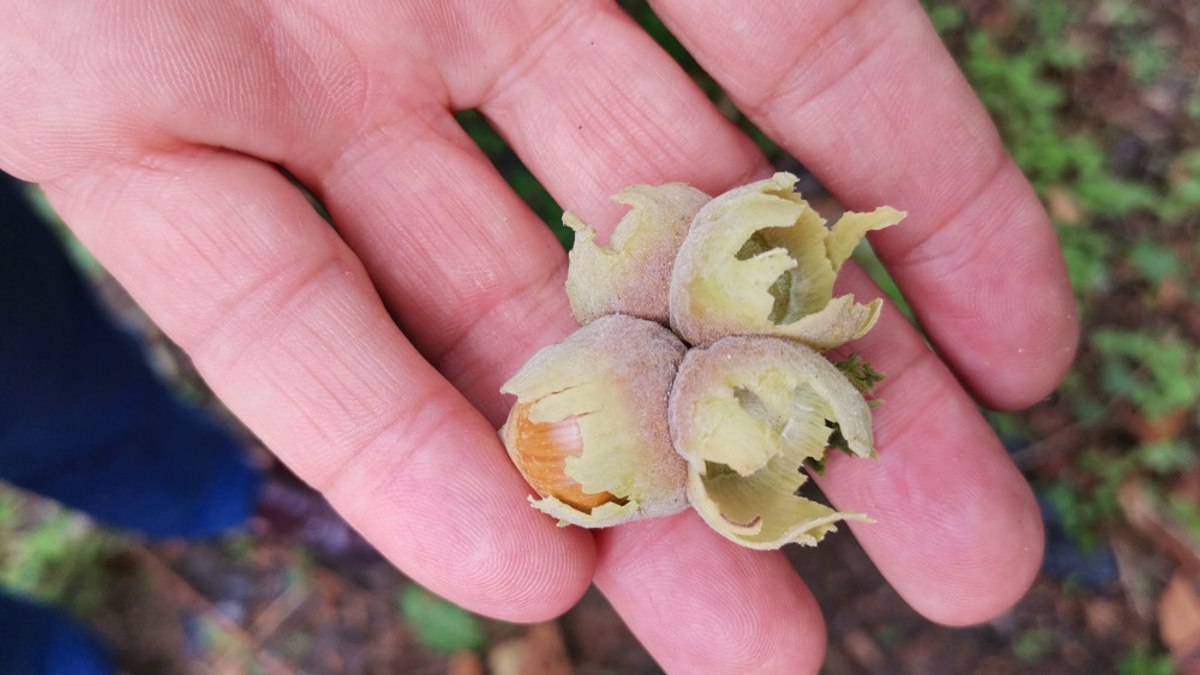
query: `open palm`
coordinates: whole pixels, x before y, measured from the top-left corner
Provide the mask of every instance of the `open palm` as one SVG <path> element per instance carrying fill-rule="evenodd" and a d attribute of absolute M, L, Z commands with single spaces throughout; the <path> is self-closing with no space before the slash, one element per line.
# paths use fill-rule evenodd
<path fill-rule="evenodd" d="M 497 389 L 534 351 L 575 329 L 563 290 L 565 253 L 454 121 L 453 110 L 480 108 L 558 200 L 592 224 L 613 226 L 621 210 L 606 197 L 627 184 L 684 181 L 713 193 L 770 173 L 756 146 L 715 109 L 675 63 L 612 2 L 599 0 L 280 2 L 123 2 L 6 3 L 0 14 L 0 168 L 43 185 L 71 227 L 156 321 L 189 353 L 214 391 L 285 462 L 320 491 L 399 568 L 436 592 L 480 613 L 517 621 L 545 619 L 569 609 L 593 579 L 665 669 L 682 672 L 792 672 L 816 669 L 825 650 L 821 610 L 782 555 L 742 550 L 712 532 L 692 513 L 600 531 L 561 528 L 526 504 L 528 488 L 510 465 L 494 431 L 510 405 Z M 765 2 L 658 0 L 654 9 L 748 115 L 854 209 L 887 203 L 910 213 L 904 225 L 876 235 L 873 243 L 912 303 L 937 353 L 892 309 L 856 347 L 887 374 L 876 419 L 877 461 L 835 461 L 820 484 L 839 509 L 869 512 L 878 522 L 851 526 L 879 569 L 909 603 L 934 621 L 964 625 L 1003 612 L 1028 586 L 1041 560 L 1041 525 L 1032 495 L 974 406 L 1023 407 L 1048 393 L 1069 365 L 1078 329 L 1054 235 L 1032 191 L 1005 153 L 986 115 L 937 39 L 916 0 Z M 338 227 L 328 227 L 274 165 L 281 165 L 320 195 Z M 842 283 L 861 298 L 879 295 L 864 274 L 852 269 Z"/>

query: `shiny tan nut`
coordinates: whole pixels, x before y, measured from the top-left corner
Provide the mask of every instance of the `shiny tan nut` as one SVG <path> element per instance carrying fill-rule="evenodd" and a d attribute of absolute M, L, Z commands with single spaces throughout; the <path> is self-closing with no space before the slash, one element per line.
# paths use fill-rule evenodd
<path fill-rule="evenodd" d="M 531 403 L 514 405 L 505 433 L 506 444 L 515 449 L 512 458 L 531 487 L 540 495 L 552 495 L 572 508 L 590 514 L 593 509 L 607 503 L 623 501 L 608 492 L 586 493 L 580 483 L 566 474 L 566 457 L 579 457 L 583 450 L 581 429 L 574 419 L 538 424 L 530 419 Z"/>
<path fill-rule="evenodd" d="M 559 519 L 560 525 L 573 524 L 588 527 L 602 527 L 637 519 L 673 514 L 687 507 L 685 463 L 672 448 L 667 421 L 667 402 L 674 377 L 686 347 L 666 328 L 653 322 L 622 315 L 610 315 L 593 321 L 559 343 L 539 351 L 501 390 L 518 398 L 500 434 L 510 457 L 540 498 L 531 500 L 534 507 Z"/>

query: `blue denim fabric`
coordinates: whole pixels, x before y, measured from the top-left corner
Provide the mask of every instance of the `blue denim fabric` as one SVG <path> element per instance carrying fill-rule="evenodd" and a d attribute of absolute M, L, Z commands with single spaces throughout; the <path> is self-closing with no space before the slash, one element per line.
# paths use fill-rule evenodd
<path fill-rule="evenodd" d="M 0 658 L 0 673 L 7 675 L 109 675 L 115 672 L 110 665 L 107 653 L 97 640 L 74 622 L 59 613 L 21 598 L 0 593 Z"/>
<path fill-rule="evenodd" d="M 114 326 L 92 297 L 54 235 L 30 207 L 19 184 L 0 173 L 0 479 L 67 504 L 113 526 L 132 529 L 152 537 L 200 537 L 244 523 L 252 513 L 261 478 L 245 461 L 242 447 L 230 433 L 202 411 L 181 402 L 149 369 L 137 340 Z M 0 673 L 111 673 L 99 644 L 63 616 L 25 601 L 0 595 Z"/>
<path fill-rule="evenodd" d="M 99 308 L 52 233 L 33 213 L 16 183 L 0 175 L 0 478 L 29 490 L 60 501 L 115 526 L 134 529 L 153 537 L 193 537 L 211 534 L 244 522 L 252 512 L 259 477 L 243 460 L 243 450 L 231 434 L 202 411 L 184 404 L 149 370 L 137 341 L 114 326 Z"/>

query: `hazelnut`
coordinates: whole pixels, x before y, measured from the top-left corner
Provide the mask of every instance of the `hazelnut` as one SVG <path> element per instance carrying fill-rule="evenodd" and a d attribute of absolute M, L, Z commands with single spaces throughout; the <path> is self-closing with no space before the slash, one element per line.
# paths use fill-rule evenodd
<path fill-rule="evenodd" d="M 668 320 L 668 287 L 676 254 L 696 214 L 711 197 L 681 182 L 658 186 L 638 185 L 623 190 L 614 196 L 613 200 L 631 207 L 614 230 L 607 248 L 595 243 L 595 232 L 571 212 L 564 213 L 563 222 L 577 233 L 571 252 L 566 287 L 574 315 L 583 325 L 607 314 L 625 314 L 666 324 Z"/>
<path fill-rule="evenodd" d="M 865 233 L 896 224 L 905 214 L 886 207 L 865 214 L 847 213 L 831 229 L 794 190 L 796 176 L 781 173 L 713 198 L 686 185 L 634 186 L 613 197 L 631 208 L 614 231 L 609 248 L 597 245 L 593 230 L 569 212 L 563 221 L 577 233 L 566 282 L 573 313 L 585 326 L 561 342 L 538 352 L 501 390 L 518 398 L 500 434 L 511 458 L 539 498 L 529 498 L 533 506 L 567 524 L 601 528 L 636 519 L 671 515 L 691 505 L 721 535 L 751 549 L 774 549 L 791 542 L 814 546 L 842 520 L 869 520 L 862 514 L 838 511 L 797 494 L 808 479 L 803 466 L 821 466 L 830 445 L 860 456 L 874 455 L 870 407 L 864 396 L 883 376 L 855 354 L 835 366 L 818 353 L 864 335 L 876 321 L 882 301 L 859 305 L 851 295 L 833 296 L 837 274 Z"/>
<path fill-rule="evenodd" d="M 540 350 L 501 390 L 518 398 L 500 434 L 512 460 L 541 499 L 531 499 L 533 506 L 567 524 L 601 527 L 642 518 L 670 515 L 687 507 L 685 464 L 672 448 L 667 421 L 667 403 L 673 379 L 686 348 L 667 328 L 653 322 L 622 315 L 610 315 L 595 320 L 559 343 Z"/>
<path fill-rule="evenodd" d="M 706 349 L 693 349 L 685 356 L 674 384 L 669 407 L 670 426 L 675 448 L 688 463 L 688 498 L 712 529 L 735 542 L 751 548 L 774 549 L 791 542 L 814 546 L 843 519 L 866 519 L 862 514 L 841 512 L 796 494 L 807 478 L 802 466 L 807 462 L 821 462 L 836 428 L 851 453 L 861 456 L 874 455 L 870 408 L 857 387 L 835 366 L 816 352 L 800 344 L 769 337 L 735 336 L 719 340 Z"/>
<path fill-rule="evenodd" d="M 823 352 L 864 335 L 876 321 L 882 301 L 857 304 L 852 295 L 833 296 L 834 282 L 843 264 L 867 231 L 882 229 L 900 221 L 905 214 L 885 206 L 870 213 L 847 213 L 831 228 L 794 190 L 797 177 L 788 173 L 777 173 L 771 178 L 734 189 L 709 201 L 698 213 L 677 254 L 669 289 L 670 322 L 676 333 L 692 345 L 703 346 L 730 334 L 771 335 L 795 340 Z"/>

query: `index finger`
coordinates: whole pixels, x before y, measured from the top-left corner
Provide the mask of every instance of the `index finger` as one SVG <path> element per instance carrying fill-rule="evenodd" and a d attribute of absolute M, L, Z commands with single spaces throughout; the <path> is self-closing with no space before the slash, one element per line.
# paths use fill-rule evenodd
<path fill-rule="evenodd" d="M 1033 190 L 1003 148 L 995 128 L 915 0 L 859 0 L 755 3 L 753 13 L 734 0 L 698 4 L 674 0 L 654 0 L 652 4 L 673 32 L 755 123 L 810 168 L 849 208 L 870 209 L 884 203 L 909 212 L 904 225 L 873 236 L 873 242 L 937 348 L 982 402 L 1000 408 L 1024 407 L 1048 394 L 1072 361 L 1078 329 L 1064 265 L 1053 230 Z"/>
<path fill-rule="evenodd" d="M 585 589 L 593 568 L 593 543 L 585 532 L 560 529 L 525 504 L 523 482 L 505 455 L 492 426 L 423 359 L 392 322 L 359 260 L 277 170 L 258 160 L 210 147 L 153 154 L 137 165 L 118 164 L 46 184 L 47 193 L 85 243 L 167 333 L 185 349 L 215 393 L 300 477 L 317 487 L 340 513 L 406 574 L 440 594 L 481 613 L 516 621 L 540 620 L 566 610 Z"/>

